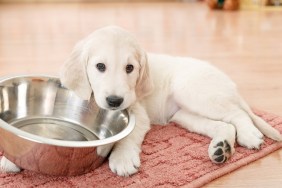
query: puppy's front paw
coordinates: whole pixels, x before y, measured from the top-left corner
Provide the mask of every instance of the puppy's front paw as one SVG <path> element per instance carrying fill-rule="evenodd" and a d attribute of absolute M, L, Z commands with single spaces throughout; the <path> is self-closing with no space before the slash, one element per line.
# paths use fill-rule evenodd
<path fill-rule="evenodd" d="M 140 163 L 139 150 L 131 149 L 116 149 L 118 150 L 113 150 L 110 156 L 109 160 L 109 164 L 110 168 L 112 171 L 120 176 L 125 176 L 127 177 L 137 172 L 139 167 L 140 167 Z"/>
<path fill-rule="evenodd" d="M 233 153 L 234 151 L 233 145 L 226 140 L 212 140 L 212 141 L 209 147 L 209 156 L 212 161 L 212 162 L 217 163 L 223 163 L 229 159 Z"/>
<path fill-rule="evenodd" d="M 4 156 L 1 158 L 0 165 L 0 170 L 1 172 L 14 173 L 20 172 L 21 169 L 18 167 L 13 163 L 5 157 Z"/>

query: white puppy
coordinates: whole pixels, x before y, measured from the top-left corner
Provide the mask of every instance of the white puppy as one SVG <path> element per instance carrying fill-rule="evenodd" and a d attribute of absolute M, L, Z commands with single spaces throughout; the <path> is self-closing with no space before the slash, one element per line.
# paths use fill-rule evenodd
<path fill-rule="evenodd" d="M 110 110 L 118 110 L 127 109 L 136 115 L 136 126 L 131 134 L 121 141 L 116 143 L 109 158 L 109 163 L 111 170 L 121 176 L 128 176 L 137 172 L 140 165 L 140 159 L 141 145 L 146 134 L 150 128 L 150 124 L 165 124 L 169 122 L 175 122 L 190 131 L 207 136 L 212 139 L 208 150 L 208 154 L 211 160 L 216 163 L 224 163 L 234 152 L 234 145 L 237 135 L 237 142 L 242 146 L 252 149 L 259 149 L 263 141 L 263 134 L 277 141 L 282 141 L 280 133 L 254 114 L 237 92 L 235 84 L 223 73 L 206 62 L 192 58 L 174 57 L 165 55 L 147 54 L 141 49 L 136 40 L 130 33 L 118 27 L 106 27 L 96 31 L 76 45 L 70 57 L 64 65 L 61 75 L 61 82 L 83 99 L 88 100 L 93 92 L 97 104 L 102 108 Z"/>

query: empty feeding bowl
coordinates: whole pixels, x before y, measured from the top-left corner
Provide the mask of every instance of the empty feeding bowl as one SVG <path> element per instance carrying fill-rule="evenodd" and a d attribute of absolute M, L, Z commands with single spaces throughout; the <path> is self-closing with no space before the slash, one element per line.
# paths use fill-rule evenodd
<path fill-rule="evenodd" d="M 135 117 L 126 110 L 120 111 L 107 111 L 99 108 L 96 104 L 93 97 L 88 101 L 81 99 L 71 91 L 63 87 L 58 78 L 46 76 L 19 76 L 6 78 L 0 80 L 0 149 L 4 156 L 21 168 L 52 175 L 77 175 L 86 173 L 98 167 L 104 160 L 110 151 L 114 143 L 124 138 L 133 130 L 135 123 Z"/>

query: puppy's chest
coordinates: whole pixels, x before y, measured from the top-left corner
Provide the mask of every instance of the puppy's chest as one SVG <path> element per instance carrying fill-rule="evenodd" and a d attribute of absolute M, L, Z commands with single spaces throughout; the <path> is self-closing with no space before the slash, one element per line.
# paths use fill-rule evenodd
<path fill-rule="evenodd" d="M 159 95 L 155 95 L 153 96 L 152 96 L 143 101 L 143 106 L 144 106 L 152 124 L 165 124 L 169 122 L 171 118 L 175 113 L 178 109 L 177 105 L 174 102 L 171 98 L 172 97 Z"/>

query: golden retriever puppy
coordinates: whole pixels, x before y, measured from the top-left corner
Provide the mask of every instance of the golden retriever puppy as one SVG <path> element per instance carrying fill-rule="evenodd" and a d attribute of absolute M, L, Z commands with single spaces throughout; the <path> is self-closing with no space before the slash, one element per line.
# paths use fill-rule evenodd
<path fill-rule="evenodd" d="M 147 53 L 140 47 L 135 37 L 123 29 L 115 26 L 110 26 L 95 31 L 76 45 L 70 56 L 63 66 L 61 77 L 62 84 L 72 90 L 83 99 L 88 100 L 93 92 L 96 101 L 99 107 L 109 110 L 120 110 L 127 109 L 136 116 L 136 125 L 132 133 L 124 139 L 115 144 L 109 158 L 110 169 L 121 176 L 128 176 L 137 172 L 140 165 L 140 159 L 141 145 L 146 134 L 150 128 L 150 124 L 165 124 L 169 122 L 175 122 L 187 130 L 207 136 L 212 139 L 207 153 L 213 163 L 224 163 L 234 152 L 234 144 L 236 140 L 240 145 L 250 149 L 259 149 L 263 141 L 263 135 L 278 141 L 282 140 L 280 133 L 254 114 L 246 103 L 237 92 L 236 85 L 223 73 L 208 63 L 200 60 L 188 57 L 177 57 Z M 8 171 L 11 165 L 8 160 L 4 158 L 5 162 L 1 163 L 2 169 Z M 98 150 L 102 156 L 103 147 Z M 5 169 L 5 163 L 10 166 Z"/>

